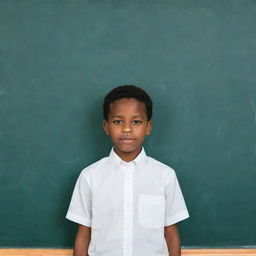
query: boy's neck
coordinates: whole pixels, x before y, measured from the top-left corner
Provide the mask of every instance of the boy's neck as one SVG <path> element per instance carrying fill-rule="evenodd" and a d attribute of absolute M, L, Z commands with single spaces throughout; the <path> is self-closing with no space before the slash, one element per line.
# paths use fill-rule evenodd
<path fill-rule="evenodd" d="M 129 162 L 134 160 L 140 153 L 142 149 L 142 146 L 140 147 L 136 150 L 132 152 L 124 152 L 119 150 L 115 148 L 114 149 L 115 153 L 124 161 Z"/>

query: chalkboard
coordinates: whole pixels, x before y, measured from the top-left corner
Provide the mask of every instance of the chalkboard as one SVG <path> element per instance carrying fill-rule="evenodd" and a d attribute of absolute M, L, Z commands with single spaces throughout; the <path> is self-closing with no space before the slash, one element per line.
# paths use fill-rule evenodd
<path fill-rule="evenodd" d="M 148 137 L 144 145 L 147 154 L 171 166 L 177 173 L 191 217 L 179 225 L 183 247 L 244 247 L 256 245 L 256 45 L 256 1 L 244 0 L 225 1 L 219 0 L 180 0 L 172 1 L 134 0 L 118 1 L 67 0 L 63 1 L 49 0 L 0 0 L 0 80 L 0 247 L 41 247 L 72 248 L 77 225 L 68 221 L 65 217 L 76 179 L 83 168 L 109 154 L 111 143 L 102 131 L 102 99 L 110 89 L 119 85 L 134 84 L 143 88 L 152 96 L 154 106 L 152 135 Z"/>

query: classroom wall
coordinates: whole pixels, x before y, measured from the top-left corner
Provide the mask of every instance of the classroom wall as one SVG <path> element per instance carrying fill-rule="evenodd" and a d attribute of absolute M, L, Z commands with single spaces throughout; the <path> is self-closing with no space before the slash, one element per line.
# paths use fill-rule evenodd
<path fill-rule="evenodd" d="M 252 0 L 223 1 L 219 0 L 165 0 L 161 1 L 145 0 L 106 1 L 76 0 L 53 1 L 49 0 L 0 0 L 0 196 L 0 247 L 72 248 L 76 225 L 64 219 L 76 179 L 83 168 L 109 154 L 111 143 L 102 130 L 102 101 L 106 93 L 115 86 L 126 84 L 134 84 L 142 87 L 151 95 L 154 102 L 153 131 L 144 144 L 147 154 L 173 167 L 177 173 L 191 217 L 179 225 L 183 246 L 189 248 L 204 248 L 247 247 L 256 246 L 256 203 L 255 199 L 256 163 L 256 2 Z"/>

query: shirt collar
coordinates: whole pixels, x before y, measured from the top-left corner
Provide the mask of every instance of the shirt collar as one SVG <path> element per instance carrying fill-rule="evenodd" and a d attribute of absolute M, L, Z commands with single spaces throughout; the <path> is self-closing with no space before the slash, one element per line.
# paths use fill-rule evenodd
<path fill-rule="evenodd" d="M 140 171 L 140 169 L 145 161 L 146 163 L 147 157 L 144 149 L 142 146 L 142 149 L 138 156 L 133 160 L 129 162 L 124 161 L 115 153 L 114 148 L 112 148 L 109 157 L 111 162 L 117 169 L 121 167 L 130 167 L 135 166 L 136 170 Z"/>

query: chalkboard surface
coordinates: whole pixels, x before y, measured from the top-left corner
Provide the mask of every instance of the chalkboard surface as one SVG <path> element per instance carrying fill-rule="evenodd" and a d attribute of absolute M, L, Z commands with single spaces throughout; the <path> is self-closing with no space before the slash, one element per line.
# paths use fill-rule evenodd
<path fill-rule="evenodd" d="M 83 168 L 109 154 L 111 144 L 101 129 L 102 115 L 101 107 L 104 95 L 115 86 L 126 84 L 134 84 L 142 87 L 151 95 L 154 102 L 153 132 L 144 145 L 147 154 L 173 167 L 177 173 L 191 217 L 179 225 L 183 247 L 215 247 L 256 246 L 256 26 L 256 1 L 189 0 L 164 1 L 142 0 L 110 1 L 70 0 L 61 1 L 51 0 L 0 0 L 0 197 L 0 247 L 72 247 L 77 226 L 64 218 L 66 213 L 76 179 Z"/>

